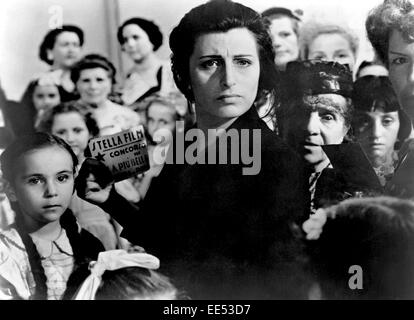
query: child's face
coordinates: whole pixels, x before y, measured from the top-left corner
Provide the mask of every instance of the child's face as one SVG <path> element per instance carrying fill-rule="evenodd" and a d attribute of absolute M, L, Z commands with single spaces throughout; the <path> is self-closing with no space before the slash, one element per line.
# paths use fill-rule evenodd
<path fill-rule="evenodd" d="M 78 158 L 82 155 L 87 146 L 90 134 L 83 117 L 79 113 L 75 112 L 69 112 L 55 115 L 52 126 L 51 133 L 61 138 L 70 145 L 73 151 Z"/>
<path fill-rule="evenodd" d="M 169 129 L 172 134 L 175 130 L 175 112 L 169 107 L 159 103 L 155 102 L 149 106 L 148 113 L 148 118 L 147 123 L 148 131 L 151 137 L 154 137 L 154 133 L 158 130 L 162 128 Z"/>
<path fill-rule="evenodd" d="M 57 221 L 67 208 L 71 200 L 74 188 L 74 183 L 73 162 L 69 153 L 61 147 L 53 146 L 30 151 L 17 160 L 16 174 L 11 186 L 11 201 L 17 201 L 22 215 L 27 227 L 40 227 L 52 222 Z"/>
<path fill-rule="evenodd" d="M 33 95 L 33 103 L 37 111 L 50 109 L 60 103 L 60 95 L 58 89 L 55 85 L 51 85 L 47 84 L 49 85 L 37 85 L 34 90 Z"/>

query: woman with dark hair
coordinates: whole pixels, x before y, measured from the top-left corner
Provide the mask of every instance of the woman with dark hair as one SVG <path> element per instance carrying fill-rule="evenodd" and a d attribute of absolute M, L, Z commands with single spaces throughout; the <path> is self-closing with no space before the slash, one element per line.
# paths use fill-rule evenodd
<path fill-rule="evenodd" d="M 413 122 L 414 118 L 414 71 L 413 67 L 414 57 L 414 5 L 412 1 L 408 0 L 385 0 L 384 2 L 373 9 L 369 14 L 366 21 L 366 28 L 368 37 L 376 52 L 379 58 L 389 70 L 389 78 L 392 84 L 401 106 Z M 412 132 L 409 138 L 400 149 L 398 157 L 397 170 L 396 175 L 400 177 L 393 184 L 393 194 L 399 196 L 410 197 L 414 197 L 414 179 L 412 179 L 412 173 L 414 169 L 414 143 Z"/>
<path fill-rule="evenodd" d="M 127 74 L 122 90 L 122 99 L 124 104 L 140 111 L 144 111 L 143 107 L 139 102 L 154 93 L 167 94 L 178 91 L 173 81 L 169 62 L 163 61 L 156 55 L 156 51 L 159 49 L 163 42 L 163 36 L 158 26 L 154 22 L 141 18 L 135 17 L 125 21 L 118 29 L 117 37 L 123 51 L 127 54 L 134 64 L 132 68 Z"/>
<path fill-rule="evenodd" d="M 51 69 L 30 82 L 20 101 L 20 109 L 26 114 L 23 127 L 26 129 L 19 130 L 18 135 L 33 132 L 38 116 L 39 112 L 44 106 L 49 107 L 55 106 L 59 103 L 77 99 L 77 95 L 75 92 L 75 86 L 70 77 L 72 67 L 81 58 L 81 51 L 84 41 L 84 33 L 79 27 L 71 25 L 64 25 L 60 28 L 50 30 L 44 38 L 39 48 L 39 58 L 51 67 Z"/>
<path fill-rule="evenodd" d="M 396 95 L 393 89 L 388 77 L 365 76 L 359 79 L 354 83 L 353 100 L 355 110 L 355 114 L 353 118 L 353 127 L 356 139 L 361 145 L 381 181 L 383 185 L 392 177 L 398 160 L 398 156 L 396 152 L 408 137 L 411 131 L 411 124 L 410 120 L 400 106 Z"/>
<path fill-rule="evenodd" d="M 179 143 L 170 148 L 172 163 L 166 163 L 159 176 L 154 179 L 138 214 L 129 213 L 112 189 L 87 180 L 81 193 L 90 201 L 101 202 L 95 197 L 109 192 L 109 198 L 101 207 L 115 202 L 119 210 L 110 213 L 125 227 L 123 235 L 132 242 L 157 255 L 162 262 L 160 271 L 169 276 L 194 299 L 218 299 L 247 298 L 264 299 L 298 297 L 303 284 L 300 280 L 291 226 L 303 212 L 302 182 L 295 155 L 258 116 L 254 104 L 260 98 L 274 93 L 274 82 L 277 78 L 272 42 L 260 14 L 241 4 L 229 1 L 210 1 L 191 10 L 182 19 L 170 36 L 174 77 L 179 88 L 195 107 L 197 124 L 185 134 L 198 138 L 185 146 L 186 159 L 180 159 L 183 151 Z M 242 154 L 251 150 L 253 163 L 249 170 L 244 169 Z M 80 177 L 90 176 L 91 169 L 86 166 L 81 169 Z M 211 142 L 202 138 L 215 133 Z M 256 147 L 260 149 L 258 153 L 253 152 Z"/>
<path fill-rule="evenodd" d="M 279 132 L 289 145 L 301 156 L 303 165 L 306 168 L 308 187 L 311 200 L 309 213 L 313 214 L 320 207 L 339 202 L 346 198 L 376 191 L 376 178 L 367 160 L 365 164 L 369 169 L 365 180 L 363 163 L 359 160 L 363 154 L 356 145 L 350 143 L 352 137 L 350 133 L 353 112 L 352 97 L 353 82 L 350 70 L 345 66 L 337 62 L 312 60 L 289 62 L 279 89 L 281 103 L 277 115 Z M 327 154 L 324 148 L 328 148 L 329 144 L 334 152 Z"/>
<path fill-rule="evenodd" d="M 278 7 L 273 7 L 264 11 L 262 14 L 269 26 L 273 41 L 273 45 L 275 50 L 275 64 L 279 70 L 284 70 L 288 62 L 297 60 L 299 57 L 299 25 L 302 19 L 297 14 L 286 8 Z"/>

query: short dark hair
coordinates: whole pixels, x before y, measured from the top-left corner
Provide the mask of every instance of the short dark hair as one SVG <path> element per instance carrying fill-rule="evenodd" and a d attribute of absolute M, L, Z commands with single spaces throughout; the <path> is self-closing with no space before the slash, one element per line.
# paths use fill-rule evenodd
<path fill-rule="evenodd" d="M 75 172 L 78 164 L 78 160 L 71 148 L 64 140 L 48 133 L 41 132 L 37 132 L 32 134 L 22 136 L 13 141 L 0 156 L 1 168 L 4 178 L 12 184 L 13 184 L 16 173 L 16 166 L 20 157 L 30 151 L 55 146 L 67 151 L 71 156 L 73 163 L 73 172 Z"/>
<path fill-rule="evenodd" d="M 53 29 L 48 32 L 44 38 L 39 48 L 39 58 L 43 61 L 50 65 L 54 64 L 52 60 L 48 59 L 47 50 L 52 50 L 55 44 L 57 38 L 61 33 L 66 32 L 71 32 L 76 33 L 79 39 L 80 45 L 82 46 L 84 42 L 84 34 L 82 30 L 78 27 L 74 25 L 62 25 L 62 28 Z"/>
<path fill-rule="evenodd" d="M 101 68 L 107 71 L 108 75 L 111 80 L 113 86 L 116 82 L 116 69 L 112 63 L 105 57 L 99 54 L 88 54 L 79 61 L 74 65 L 71 71 L 71 78 L 72 82 L 76 84 L 80 77 L 81 71 L 88 69 Z"/>
<path fill-rule="evenodd" d="M 396 94 L 388 77 L 382 76 L 377 76 L 369 75 L 357 79 L 354 83 L 353 95 L 352 98 L 355 112 L 367 112 L 374 111 L 381 108 L 385 112 L 389 112 L 398 111 L 400 123 L 400 126 L 398 134 L 398 138 L 400 142 L 408 138 L 411 132 L 411 122 L 407 114 L 402 109 L 400 105 Z M 356 129 L 360 126 L 357 116 L 353 118 L 353 128 Z"/>
<path fill-rule="evenodd" d="M 389 39 L 393 30 L 399 31 L 408 42 L 414 42 L 414 5 L 412 1 L 408 0 L 384 0 L 384 2 L 370 11 L 365 24 L 368 37 L 378 56 L 383 63 L 388 67 L 388 59 Z"/>
<path fill-rule="evenodd" d="M 80 114 L 84 120 L 89 132 L 92 137 L 98 136 L 100 131 L 97 122 L 89 110 L 90 108 L 85 104 L 81 102 L 77 101 L 70 101 L 68 102 L 61 103 L 56 106 L 48 110 L 42 115 L 39 123 L 36 129 L 41 132 L 51 133 L 52 128 L 55 116 L 61 114 L 73 112 Z"/>
<path fill-rule="evenodd" d="M 257 42 L 260 62 L 260 71 L 259 86 L 256 101 L 274 91 L 275 83 L 277 81 L 278 75 L 274 61 L 275 55 L 271 38 L 260 14 L 250 8 L 238 3 L 227 0 L 214 0 L 206 3 L 192 9 L 183 17 L 178 25 L 173 30 L 170 36 L 169 42 L 172 53 L 172 69 L 175 82 L 177 86 L 189 101 L 194 101 L 193 93 L 190 85 L 189 66 L 190 55 L 192 55 L 197 37 L 203 34 L 215 32 L 225 32 L 231 29 L 238 28 L 247 28 L 254 36 Z"/>
<path fill-rule="evenodd" d="M 158 26 L 153 22 L 142 18 L 135 17 L 125 21 L 118 29 L 117 34 L 117 39 L 121 46 L 124 44 L 123 31 L 124 27 L 128 25 L 137 25 L 146 32 L 150 40 L 154 47 L 154 51 L 158 50 L 158 48 L 162 45 L 163 41 L 163 35 L 160 30 Z"/>

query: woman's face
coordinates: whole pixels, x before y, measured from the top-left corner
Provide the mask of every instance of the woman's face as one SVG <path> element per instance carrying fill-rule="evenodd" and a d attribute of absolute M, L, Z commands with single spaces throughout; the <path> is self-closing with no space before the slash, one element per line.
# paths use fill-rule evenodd
<path fill-rule="evenodd" d="M 189 62 L 191 88 L 194 96 L 197 122 L 206 122 L 214 126 L 238 117 L 245 113 L 253 104 L 257 96 L 260 72 L 260 64 L 256 40 L 252 33 L 246 28 L 237 28 L 224 32 L 215 32 L 202 35 L 196 39 L 195 46 Z"/>
<path fill-rule="evenodd" d="M 398 111 L 386 112 L 380 109 L 370 112 L 359 112 L 356 116 L 356 128 L 355 128 L 357 140 L 361 145 L 368 157 L 374 165 L 384 164 L 388 160 L 392 159 L 392 154 L 394 150 L 394 146 L 397 141 L 400 124 Z"/>
<path fill-rule="evenodd" d="M 293 29 L 293 23 L 290 18 L 286 17 L 279 17 L 272 20 L 270 30 L 272 36 L 273 44 L 275 51 L 275 61 L 277 68 L 284 69 L 287 63 L 295 60 L 298 58 L 299 54 L 298 38 Z"/>
<path fill-rule="evenodd" d="M 53 67 L 61 69 L 67 69 L 73 66 L 80 58 L 81 51 L 80 40 L 77 34 L 73 32 L 64 31 L 57 36 L 55 42 L 54 46 L 51 50 L 47 50 L 48 58 L 53 61 Z"/>
<path fill-rule="evenodd" d="M 33 95 L 33 103 L 37 111 L 44 111 L 49 109 L 55 106 L 60 103 L 61 100 L 58 88 L 54 85 L 37 85 L 34 90 Z"/>
<path fill-rule="evenodd" d="M 175 132 L 175 110 L 168 106 L 166 106 L 158 102 L 154 102 L 149 106 L 147 120 L 147 125 L 149 134 L 153 138 L 156 131 L 162 128 L 167 129 L 172 133 Z"/>
<path fill-rule="evenodd" d="M 109 76 L 109 72 L 103 68 L 97 67 L 97 68 L 81 70 L 80 74 L 79 79 L 76 84 L 79 93 L 82 101 L 89 103 L 97 104 L 98 106 L 106 101 L 111 91 L 112 87 L 112 81 Z"/>
<path fill-rule="evenodd" d="M 342 143 L 344 138 L 347 133 L 349 128 L 347 127 L 343 113 L 348 107 L 346 99 L 342 96 L 335 94 L 318 94 L 320 95 L 308 96 L 301 101 L 297 99 L 291 102 L 289 114 L 287 118 L 283 135 L 290 146 L 298 152 L 306 163 L 318 171 L 323 168 L 328 158 L 321 147 L 322 145 L 337 144 Z"/>
<path fill-rule="evenodd" d="M 124 42 L 122 46 L 123 49 L 134 62 L 138 63 L 144 60 L 149 55 L 153 53 L 154 47 L 152 43 L 149 38 L 148 34 L 141 28 L 135 24 L 129 24 L 124 27 L 122 31 Z"/>
<path fill-rule="evenodd" d="M 86 149 L 90 135 L 89 131 L 86 125 L 84 118 L 79 113 L 75 112 L 64 113 L 55 115 L 52 123 L 51 133 L 61 138 L 70 145 L 73 151 L 79 159 L 83 154 L 85 149 Z"/>
<path fill-rule="evenodd" d="M 348 64 L 351 70 L 353 70 L 355 62 L 355 57 L 352 51 L 351 46 L 349 42 L 343 35 L 336 33 L 332 33 L 328 34 L 320 34 L 309 44 L 309 48 L 308 59 L 315 59 L 320 60 L 333 61 L 338 62 L 342 64 Z"/>
<path fill-rule="evenodd" d="M 388 58 L 389 76 L 401 105 L 411 118 L 414 119 L 414 42 L 407 42 L 398 31 L 392 31 L 389 41 Z"/>

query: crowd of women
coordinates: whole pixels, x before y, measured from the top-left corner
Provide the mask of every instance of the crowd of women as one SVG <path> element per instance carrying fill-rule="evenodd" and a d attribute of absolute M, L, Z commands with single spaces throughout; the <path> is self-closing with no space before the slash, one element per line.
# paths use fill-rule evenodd
<path fill-rule="evenodd" d="M 302 20 L 302 12 L 274 7 L 259 13 L 241 4 L 228 0 L 212 0 L 190 10 L 178 23 L 169 36 L 172 61 L 162 61 L 155 52 L 163 44 L 163 35 L 155 23 L 143 17 L 128 18 L 118 29 L 117 37 L 122 50 L 134 63 L 121 84 L 116 84 L 116 67 L 104 56 L 95 52 L 82 57 L 83 31 L 72 24 L 48 31 L 39 49 L 39 58 L 51 66 L 50 71 L 31 81 L 20 102 L 8 101 L 4 92 L 0 92 L 2 112 L 5 121 L 0 140 L 2 177 L 0 206 L 0 299 L 414 299 L 414 293 L 414 164 L 412 126 L 414 114 L 414 3 L 410 0 L 387 0 L 371 10 L 366 20 L 366 31 L 376 53 L 375 61 L 364 61 L 357 69 L 358 39 L 346 26 Z M 116 183 L 107 166 L 90 156 L 87 145 L 90 139 L 128 130 L 143 124 L 148 142 L 150 170 Z M 184 131 L 193 130 L 195 139 L 184 141 L 184 150 L 195 153 L 196 162 L 171 156 L 172 162 L 160 163 L 152 157 L 159 144 L 167 142 L 159 130 L 168 130 L 172 137 L 178 135 L 177 120 L 184 124 Z M 251 140 L 260 151 L 258 174 L 244 174 L 243 157 L 252 150 Z M 168 139 L 168 156 L 179 152 L 175 139 Z M 217 135 L 212 141 L 200 141 L 212 131 Z"/>

